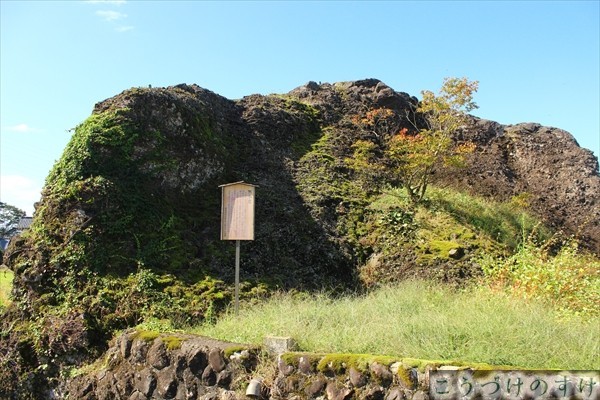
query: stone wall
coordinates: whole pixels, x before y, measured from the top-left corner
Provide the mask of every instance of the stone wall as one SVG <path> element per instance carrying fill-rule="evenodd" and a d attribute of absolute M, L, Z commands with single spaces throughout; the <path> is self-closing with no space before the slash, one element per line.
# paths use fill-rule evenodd
<path fill-rule="evenodd" d="M 94 364 L 82 369 L 82 374 L 72 379 L 56 392 L 57 398 L 91 400 L 126 399 L 132 400 L 153 399 L 235 399 L 239 398 L 234 389 L 240 389 L 248 383 L 247 375 L 255 369 L 257 361 L 257 350 L 248 347 L 197 336 L 185 335 L 158 334 L 153 332 L 143 332 L 129 331 L 116 338 L 105 355 Z"/>
<path fill-rule="evenodd" d="M 148 399 L 229 400 L 255 398 L 260 399 L 323 399 L 331 400 L 354 399 L 376 399 L 389 400 L 412 399 L 427 399 L 428 373 L 432 366 L 414 367 L 390 357 L 365 355 L 335 354 L 318 354 L 294 352 L 279 354 L 267 353 L 267 348 L 263 349 L 215 340 L 198 336 L 177 334 L 160 334 L 152 332 L 128 331 L 114 339 L 105 355 L 94 364 L 80 369 L 78 374 L 59 387 L 54 395 L 58 398 L 92 400 L 122 399 L 137 400 Z"/>
<path fill-rule="evenodd" d="M 339 400 L 350 399 L 373 400 L 379 400 L 427 399 L 427 368 L 422 372 L 390 357 L 382 357 L 362 355 L 327 354 L 323 355 L 288 353 L 278 357 L 278 373 L 268 391 L 271 399 L 316 399 Z"/>

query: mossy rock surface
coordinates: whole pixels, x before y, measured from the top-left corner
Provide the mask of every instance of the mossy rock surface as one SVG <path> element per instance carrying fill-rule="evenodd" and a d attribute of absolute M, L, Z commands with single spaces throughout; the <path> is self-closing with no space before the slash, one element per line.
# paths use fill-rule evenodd
<path fill-rule="evenodd" d="M 352 367 L 360 372 L 369 372 L 373 364 L 379 364 L 386 367 L 391 367 L 393 364 L 401 376 L 409 369 L 414 368 L 421 372 L 424 372 L 429 369 L 436 369 L 442 367 L 451 367 L 459 369 L 469 369 L 481 371 L 502 370 L 516 370 L 523 369 L 517 366 L 501 365 L 496 365 L 474 362 L 468 362 L 452 360 L 433 360 L 384 355 L 343 353 L 320 353 L 298 352 L 291 352 L 280 355 L 280 359 L 286 364 L 298 369 L 301 359 L 306 359 L 311 366 L 313 373 L 326 373 L 343 374 L 348 372 Z"/>
<path fill-rule="evenodd" d="M 12 242 L 2 258 L 15 274 L 12 300 L 2 319 L 0 388 L 0 397 L 24 395 L 32 387 L 48 391 L 64 366 L 89 362 L 104 351 L 115 330 L 125 329 L 150 319 L 169 319 L 178 327 L 216 318 L 229 304 L 233 296 L 235 246 L 220 239 L 220 184 L 243 181 L 257 185 L 255 241 L 243 243 L 242 298 L 263 297 L 274 289 L 357 288 L 417 275 L 458 282 L 478 275 L 477 256 L 483 251 L 505 251 L 509 236 L 488 229 L 496 220 L 485 214 L 480 220 L 438 199 L 424 204 L 425 218 L 401 201 L 383 200 L 397 184 L 388 171 L 368 182 L 348 167 L 347 159 L 353 155 L 353 144 L 360 140 L 378 140 L 356 127 L 356 117 L 378 107 L 393 111 L 396 127 L 407 125 L 407 115 L 420 124 L 423 116 L 410 114 L 418 99 L 392 89 L 374 78 L 359 81 L 317 85 L 313 82 L 282 95 L 254 95 L 233 101 L 192 84 L 163 88 L 133 88 L 97 104 L 92 115 L 77 127 L 63 154 L 49 174 L 30 229 Z M 505 201 L 524 192 L 531 193 L 531 210 L 559 210 L 546 220 L 580 236 L 589 247 L 597 246 L 600 213 L 569 212 L 570 204 L 590 207 L 600 202 L 598 163 L 570 142 L 566 132 L 526 125 L 511 127 L 512 136 L 502 137 L 504 127 L 475 119 L 463 136 L 480 145 L 460 177 L 441 170 L 432 183 L 447 183 Z M 565 174 L 577 175 L 585 190 L 572 189 L 571 178 L 551 181 L 531 171 L 560 164 L 565 159 Z M 553 153 L 552 160 L 540 157 L 535 143 L 563 150 L 584 160 Z M 466 250 L 461 259 L 447 257 L 446 250 L 457 245 Z M 427 216 L 439 218 L 444 229 L 424 226 Z M 560 196 L 545 195 L 550 183 L 561 186 Z M 478 178 L 480 164 L 490 169 L 492 178 Z M 518 160 L 505 148 L 518 149 L 528 161 Z M 522 221 L 514 213 L 506 213 L 510 225 Z M 553 139 L 562 146 L 551 146 Z"/>

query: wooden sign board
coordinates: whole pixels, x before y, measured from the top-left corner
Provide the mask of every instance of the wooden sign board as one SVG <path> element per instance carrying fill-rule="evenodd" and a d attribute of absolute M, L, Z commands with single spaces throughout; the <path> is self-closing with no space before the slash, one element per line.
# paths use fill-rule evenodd
<path fill-rule="evenodd" d="M 254 215 L 255 193 L 255 185 L 249 184 L 242 182 L 228 184 L 219 186 L 222 190 L 221 230 L 221 240 L 254 240 Z"/>

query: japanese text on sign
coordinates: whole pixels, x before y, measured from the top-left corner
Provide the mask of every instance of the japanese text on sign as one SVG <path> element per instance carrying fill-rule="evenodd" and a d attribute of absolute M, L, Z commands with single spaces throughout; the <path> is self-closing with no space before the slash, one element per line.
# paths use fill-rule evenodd
<path fill-rule="evenodd" d="M 221 237 L 222 240 L 254 240 L 254 186 L 242 183 L 236 183 L 222 186 L 222 206 Z"/>
<path fill-rule="evenodd" d="M 504 371 L 440 370 L 431 372 L 429 377 L 430 397 L 437 400 L 470 399 L 572 399 L 591 400 L 600 398 L 600 373 L 595 371 Z"/>

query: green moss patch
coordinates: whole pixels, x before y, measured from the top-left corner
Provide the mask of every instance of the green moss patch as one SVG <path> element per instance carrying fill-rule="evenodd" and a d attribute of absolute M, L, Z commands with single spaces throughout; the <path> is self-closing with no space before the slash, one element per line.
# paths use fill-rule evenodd
<path fill-rule="evenodd" d="M 442 366 L 449 366 L 456 367 L 460 369 L 466 368 L 485 371 L 494 370 L 503 370 L 518 369 L 518 367 L 503 365 L 495 365 L 483 363 L 470 363 L 453 360 L 432 360 L 380 355 L 364 354 L 338 353 L 318 353 L 296 352 L 285 353 L 280 356 L 281 360 L 287 364 L 298 368 L 301 357 L 310 362 L 313 372 L 341 374 L 348 372 L 351 367 L 358 371 L 370 373 L 370 366 L 375 363 L 388 367 L 396 363 L 400 364 L 397 374 L 400 379 L 410 382 L 408 370 L 415 368 L 421 372 L 423 372 L 428 368 L 436 369 Z"/>
<path fill-rule="evenodd" d="M 327 354 L 322 357 L 317 366 L 317 371 L 322 372 L 331 371 L 335 373 L 342 373 L 346 371 L 351 367 L 356 369 L 359 371 L 367 371 L 369 367 L 372 363 L 378 363 L 387 366 L 391 365 L 393 362 L 397 361 L 397 358 L 389 356 L 379 356 L 364 354 Z"/>
<path fill-rule="evenodd" d="M 234 345 L 224 349 L 224 355 L 227 360 L 231 355 L 240 352 L 244 350 L 249 350 L 249 347 L 247 346 L 238 346 Z"/>
<path fill-rule="evenodd" d="M 162 333 L 156 331 L 144 330 L 138 330 L 133 336 L 134 339 L 142 340 L 146 342 L 152 342 L 157 339 L 161 340 L 165 345 L 168 350 L 175 350 L 180 348 L 182 343 L 187 339 L 182 336 L 168 334 Z"/>
<path fill-rule="evenodd" d="M 184 338 L 180 336 L 168 335 L 166 336 L 162 336 L 161 335 L 160 340 L 164 342 L 168 350 L 175 350 L 180 348 L 185 338 Z"/>

